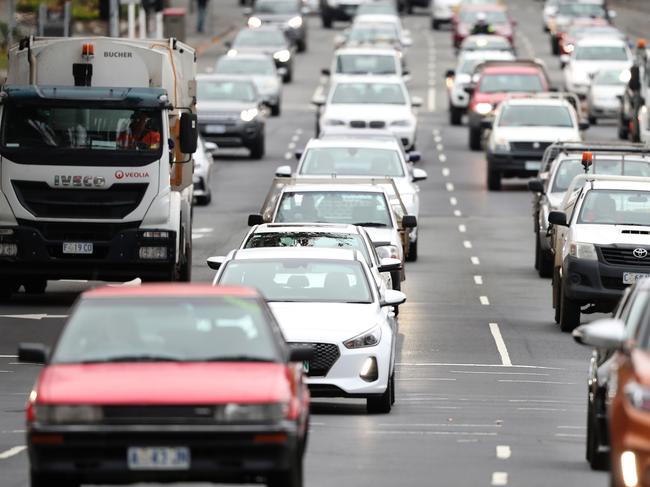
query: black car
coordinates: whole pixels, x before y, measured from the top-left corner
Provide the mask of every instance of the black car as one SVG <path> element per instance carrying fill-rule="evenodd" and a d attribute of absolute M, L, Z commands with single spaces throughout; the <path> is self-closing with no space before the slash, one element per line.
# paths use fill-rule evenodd
<path fill-rule="evenodd" d="M 234 55 L 242 53 L 262 53 L 271 56 L 276 64 L 277 68 L 282 69 L 283 77 L 283 81 L 287 83 L 291 82 L 293 77 L 293 63 L 295 47 L 284 32 L 278 26 L 263 26 L 256 28 L 248 28 L 240 30 L 233 41 L 225 44 L 230 48 L 229 54 Z"/>
<path fill-rule="evenodd" d="M 353 19 L 360 4 L 366 3 L 365 0 L 319 0 L 320 13 L 323 27 L 326 28 L 331 28 L 334 21 L 348 21 Z"/>
<path fill-rule="evenodd" d="M 304 52 L 307 48 L 307 24 L 302 5 L 301 0 L 256 0 L 253 7 L 246 9 L 245 13 L 249 16 L 247 24 L 251 28 L 258 28 L 262 26 L 275 26 L 282 30 L 289 39 L 297 48 L 298 52 Z"/>
<path fill-rule="evenodd" d="M 199 75 L 197 79 L 198 83 L 198 92 L 197 99 L 199 132 L 204 140 L 216 143 L 220 148 L 241 147 L 248 148 L 252 159 L 261 159 L 265 154 L 265 112 L 263 101 L 250 77 L 222 75 Z"/>

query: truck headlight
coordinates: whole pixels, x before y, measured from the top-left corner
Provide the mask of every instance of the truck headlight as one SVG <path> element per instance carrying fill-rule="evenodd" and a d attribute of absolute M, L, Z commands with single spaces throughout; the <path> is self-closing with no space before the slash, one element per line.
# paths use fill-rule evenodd
<path fill-rule="evenodd" d="M 218 405 L 215 409 L 214 417 L 217 422 L 222 423 L 261 423 L 276 422 L 280 421 L 286 417 L 288 412 L 288 404 L 284 403 L 241 404 L 239 403 L 228 403 L 226 404 Z"/>
<path fill-rule="evenodd" d="M 283 63 L 288 62 L 291 56 L 291 54 L 289 50 L 285 49 L 278 51 L 273 54 L 273 58 Z"/>
<path fill-rule="evenodd" d="M 249 109 L 243 110 L 240 114 L 240 116 L 241 120 L 245 122 L 249 122 L 256 118 L 260 111 L 256 108 L 251 108 Z"/>
<path fill-rule="evenodd" d="M 144 247 L 139 247 L 139 258 L 145 260 L 162 260 L 167 259 L 167 247 L 161 247 L 148 246 Z"/>
<path fill-rule="evenodd" d="M 167 231 L 147 231 L 143 232 L 142 237 L 148 239 L 169 239 L 169 232 Z"/>
<path fill-rule="evenodd" d="M 569 250 L 569 254 L 573 257 L 580 259 L 589 260 L 598 260 L 597 253 L 593 244 L 589 243 L 578 242 L 574 242 L 570 244 Z"/>
<path fill-rule="evenodd" d="M 481 115 L 485 115 L 489 114 L 492 110 L 492 105 L 489 103 L 478 103 L 474 108 L 475 111 Z"/>
<path fill-rule="evenodd" d="M 248 20 L 248 27 L 252 28 L 256 28 L 261 27 L 262 23 L 261 19 L 257 17 L 250 17 Z"/>
<path fill-rule="evenodd" d="M 103 418 L 103 412 L 102 407 L 85 405 L 59 405 L 53 406 L 36 404 L 35 409 L 35 419 L 39 422 L 46 424 L 93 424 L 101 422 Z"/>
<path fill-rule="evenodd" d="M 297 29 L 301 27 L 303 23 L 303 19 L 299 16 L 294 16 L 296 17 L 291 18 L 287 23 L 288 26 L 293 29 Z"/>
<path fill-rule="evenodd" d="M 362 334 L 352 338 L 348 340 L 343 343 L 346 348 L 351 349 L 356 349 L 376 346 L 380 342 L 381 338 L 381 329 L 378 325 L 376 327 Z"/>

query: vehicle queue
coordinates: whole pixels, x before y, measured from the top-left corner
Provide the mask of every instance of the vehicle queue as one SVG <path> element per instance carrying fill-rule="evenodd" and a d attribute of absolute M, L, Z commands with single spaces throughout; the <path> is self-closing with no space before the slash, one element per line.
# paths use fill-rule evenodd
<path fill-rule="evenodd" d="M 32 487 L 102 481 L 159 481 L 164 475 L 177 480 L 259 481 L 275 486 L 303 486 L 303 456 L 309 442 L 309 397 L 365 398 L 368 413 L 389 414 L 396 399 L 395 362 L 399 307 L 408 298 L 400 289 L 418 255 L 419 182 L 426 179 L 416 141 L 420 99 L 409 91 L 408 47 L 413 43 L 393 1 L 373 0 L 335 17 L 329 8 L 321 8 L 325 28 L 335 20 L 351 18 L 351 26 L 336 38 L 331 66 L 322 69 L 329 82 L 326 91 L 314 97 L 316 134 L 296 156 L 298 167 L 279 166 L 258 212 L 249 216 L 250 231 L 236 250 L 206 260 L 216 273 L 212 286 L 148 284 L 137 288 L 104 288 L 81 295 L 54 350 L 28 343 L 20 347 L 19 360 L 46 363 L 28 403 L 27 418 Z M 611 468 L 613 486 L 646 485 L 643 473 L 650 458 L 634 435 L 645 434 L 650 387 L 643 367 L 648 333 L 648 284 L 650 276 L 650 149 L 641 143 L 585 143 L 583 133 L 600 118 L 615 116 L 610 89 L 622 90 L 630 80 L 634 57 L 623 34 L 608 25 L 615 13 L 606 9 L 602 0 L 546 0 L 544 22 L 564 70 L 564 87 L 553 86 L 542 61 L 516 57 L 512 18 L 500 0 L 432 0 L 432 30 L 449 19 L 459 64 L 446 72 L 450 125 L 467 124 L 469 149 L 485 151 L 487 189 L 501 191 L 503 178 L 532 178 L 535 267 L 541 277 L 551 277 L 555 321 L 581 343 L 595 347 L 589 377 L 587 457 L 593 469 Z M 209 171 L 213 155 L 232 147 L 246 147 L 254 160 L 265 156 L 265 119 L 282 115 L 282 92 L 294 78 L 294 64 L 309 45 L 302 3 L 296 0 L 257 0 L 245 13 L 247 21 L 212 72 L 196 76 L 199 143 L 194 182 L 196 203 L 210 204 Z M 150 365 L 163 362 L 183 393 L 167 397 L 155 388 Z M 106 389 L 117 383 L 129 383 L 121 399 L 89 387 L 99 376 Z M 580 326 L 581 314 L 613 311 L 615 317 Z M 193 379 L 207 373 L 219 385 L 218 393 Z M 121 315 L 115 327 L 102 326 L 109 309 Z M 81 465 L 74 460 L 81 452 L 90 459 Z M 124 438 L 137 430 L 137 440 Z M 255 380 L 254 388 L 240 386 Z"/>

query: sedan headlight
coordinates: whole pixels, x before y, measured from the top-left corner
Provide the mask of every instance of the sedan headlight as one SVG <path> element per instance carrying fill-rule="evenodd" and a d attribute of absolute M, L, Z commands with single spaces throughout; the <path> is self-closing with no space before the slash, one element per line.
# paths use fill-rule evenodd
<path fill-rule="evenodd" d="M 219 423 L 229 424 L 234 423 L 263 423 L 276 422 L 280 421 L 286 417 L 288 412 L 288 404 L 284 403 L 272 403 L 250 404 L 228 403 L 216 406 L 214 414 L 215 420 Z"/>
<path fill-rule="evenodd" d="M 240 116 L 241 120 L 245 122 L 249 122 L 253 120 L 258 116 L 259 112 L 260 111 L 256 108 L 252 108 L 244 110 L 240 113 Z"/>
<path fill-rule="evenodd" d="M 590 243 L 576 242 L 571 242 L 569 248 L 569 254 L 573 257 L 580 259 L 589 260 L 599 260 L 594 245 Z"/>
<path fill-rule="evenodd" d="M 294 16 L 296 17 L 291 18 L 287 23 L 288 26 L 293 29 L 297 29 L 301 27 L 303 23 L 303 19 L 299 16 Z"/>
<path fill-rule="evenodd" d="M 481 115 L 485 115 L 489 114 L 492 110 L 492 105 L 489 103 L 478 103 L 474 108 L 475 111 Z"/>
<path fill-rule="evenodd" d="M 261 19 L 257 17 L 250 17 L 248 20 L 248 27 L 252 28 L 256 28 L 261 27 L 262 23 Z"/>
<path fill-rule="evenodd" d="M 493 140 L 492 145 L 492 151 L 495 152 L 510 152 L 511 148 L 509 141 L 503 138 L 499 137 L 495 137 Z"/>
<path fill-rule="evenodd" d="M 405 120 L 396 120 L 390 123 L 391 126 L 400 127 L 408 127 L 412 125 L 412 124 L 411 120 Z"/>
<path fill-rule="evenodd" d="M 36 404 L 34 409 L 35 413 L 35 419 L 39 422 L 46 424 L 95 424 L 101 422 L 103 418 L 103 411 L 101 407 L 86 405 L 40 405 Z"/>
<path fill-rule="evenodd" d="M 323 125 L 330 126 L 341 126 L 345 125 L 345 121 L 337 119 L 325 119 L 323 123 Z"/>
<path fill-rule="evenodd" d="M 376 346 L 380 342 L 381 336 L 381 328 L 378 326 L 368 331 L 363 333 L 344 342 L 344 346 L 349 349 L 356 349 Z"/>
<path fill-rule="evenodd" d="M 283 63 L 288 62 L 291 56 L 291 54 L 289 50 L 285 49 L 278 51 L 273 54 L 273 58 Z"/>

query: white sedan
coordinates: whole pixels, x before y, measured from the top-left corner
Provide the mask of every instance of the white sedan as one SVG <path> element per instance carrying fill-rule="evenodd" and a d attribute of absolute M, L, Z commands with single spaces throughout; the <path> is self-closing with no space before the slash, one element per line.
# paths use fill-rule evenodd
<path fill-rule="evenodd" d="M 403 80 L 397 77 L 374 77 L 360 76 L 346 78 L 335 83 L 327 96 L 315 96 L 312 103 L 319 107 L 321 111 L 318 123 L 318 128 L 323 127 L 348 127 L 354 129 L 389 129 L 400 139 L 407 150 L 414 150 L 417 127 L 417 119 L 412 108 L 422 105 L 422 100 L 416 97 L 410 97 Z"/>
<path fill-rule="evenodd" d="M 313 346 L 314 356 L 305 365 L 312 397 L 351 397 L 366 398 L 368 413 L 389 413 L 395 397 L 394 379 L 396 323 L 391 308 L 406 301 L 406 297 L 401 291 L 387 290 L 382 294 L 376 284 L 361 252 L 343 249 L 291 248 L 244 249 L 231 252 L 223 264 L 207 262 L 213 268 L 219 268 L 213 284 L 240 285 L 257 288 L 266 298 L 289 344 Z"/>

